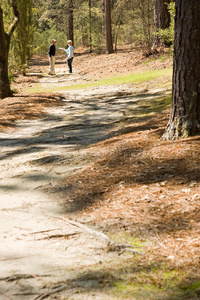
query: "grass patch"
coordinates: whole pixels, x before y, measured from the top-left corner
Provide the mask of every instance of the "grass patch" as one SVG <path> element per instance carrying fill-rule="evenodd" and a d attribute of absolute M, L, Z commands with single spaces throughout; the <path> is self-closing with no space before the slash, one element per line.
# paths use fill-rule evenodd
<path fill-rule="evenodd" d="M 38 83 L 34 84 L 34 87 L 29 88 L 26 90 L 28 93 L 49 92 L 55 92 L 69 90 L 87 89 L 89 88 L 101 86 L 118 85 L 129 84 L 146 82 L 151 80 L 155 80 L 159 78 L 159 81 L 163 81 L 167 80 L 167 82 L 171 82 L 172 69 L 170 68 L 168 69 L 156 70 L 152 70 L 145 72 L 140 73 L 138 72 L 126 75 L 116 76 L 101 79 L 97 81 L 91 81 L 93 82 L 79 84 L 70 82 L 70 84 L 65 86 L 59 87 L 57 83 L 54 83 L 48 84 L 48 82 L 46 86 L 42 86 L 42 84 L 42 83 Z M 44 82 L 43 85 L 45 85 L 45 83 Z"/>
<path fill-rule="evenodd" d="M 132 299 L 142 299 L 140 300 L 147 299 L 163 299 L 164 294 L 165 294 L 164 290 L 153 285 L 147 284 L 137 284 L 133 283 L 133 284 L 121 281 L 115 283 L 115 292 L 117 295 L 119 300 L 120 299 Z"/>
<path fill-rule="evenodd" d="M 188 293 L 195 293 L 199 295 L 200 297 L 200 281 L 190 282 L 191 281 L 183 283 L 180 286 L 181 289 Z"/>
<path fill-rule="evenodd" d="M 148 95 L 150 96 L 145 99 L 145 95 L 141 95 L 141 100 L 139 100 L 139 104 L 138 107 L 134 108 L 132 112 L 132 114 L 138 118 L 139 117 L 141 118 L 159 113 L 170 107 L 171 103 L 171 94 L 163 96 L 159 96 L 158 94 L 154 94 L 152 95 Z"/>
<path fill-rule="evenodd" d="M 113 233 L 113 232 L 109 234 L 110 233 L 106 234 L 112 239 L 112 241 L 118 244 L 122 243 L 127 244 L 129 244 L 136 247 L 144 247 L 145 243 L 145 241 L 141 239 L 130 236 L 129 234 L 125 232 L 119 231 L 120 232 Z"/>
<path fill-rule="evenodd" d="M 147 72 L 138 73 L 134 73 L 129 75 L 120 76 L 109 78 L 103 79 L 98 82 L 103 85 L 124 84 L 131 83 L 136 83 L 143 82 L 159 78 L 164 76 L 171 76 L 172 72 L 172 70 L 171 68 L 169 69 L 155 70 L 151 70 Z"/>
<path fill-rule="evenodd" d="M 106 299 L 115 300 L 113 299 L 122 300 L 126 299 L 137 300 L 188 300 L 197 299 L 200 294 L 200 282 L 197 277 L 192 276 L 192 274 L 184 272 L 184 269 L 178 267 L 165 260 L 155 259 L 155 255 L 152 260 L 152 252 L 147 250 L 149 246 L 149 241 L 145 239 L 132 237 L 129 233 L 122 231 L 110 232 L 110 236 L 116 244 L 121 243 L 130 244 L 138 248 L 138 251 L 144 250 L 144 255 L 132 255 L 128 252 L 118 256 L 117 258 L 97 265 L 83 271 L 83 274 L 79 276 L 78 281 L 89 281 L 93 280 L 94 285 L 89 288 L 81 288 L 81 293 L 89 293 L 95 295 L 101 294 Z"/>
<path fill-rule="evenodd" d="M 182 285 L 183 282 L 188 280 L 187 275 L 180 269 L 166 264 L 166 262 L 150 261 L 148 256 L 132 256 L 127 253 L 125 258 L 120 256 L 115 260 L 101 264 L 84 271 L 82 275 L 80 274 L 78 278 L 78 282 L 83 281 L 83 282 L 94 281 L 94 286 L 88 287 L 88 285 L 81 289 L 81 293 L 88 292 L 94 295 L 100 291 L 104 295 L 104 299 L 116 299 L 120 300 L 124 299 L 141 300 L 187 300 L 197 299 L 199 298 L 193 298 L 199 295 L 200 282 L 195 280 L 194 278 L 190 280 L 188 285 Z"/>

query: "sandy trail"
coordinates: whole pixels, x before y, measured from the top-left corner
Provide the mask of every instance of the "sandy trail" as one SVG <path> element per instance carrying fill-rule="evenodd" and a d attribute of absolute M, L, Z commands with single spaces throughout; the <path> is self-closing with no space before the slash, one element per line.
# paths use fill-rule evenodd
<path fill-rule="evenodd" d="M 80 270 L 84 267 L 97 264 L 114 257 L 117 253 L 110 253 L 106 251 L 109 242 L 103 234 L 97 234 L 98 228 L 93 229 L 82 226 L 78 223 L 73 223 L 63 209 L 63 200 L 49 193 L 50 188 L 56 186 L 67 176 L 90 163 L 90 157 L 84 154 L 84 148 L 111 137 L 117 133 L 124 126 L 123 119 L 133 118 L 133 112 L 138 109 L 141 96 L 137 96 L 130 86 L 96 87 L 86 90 L 78 90 L 62 92 L 62 84 L 70 83 L 70 79 L 79 80 L 76 74 L 69 77 L 60 75 L 56 77 L 45 77 L 41 79 L 41 85 L 46 86 L 55 84 L 60 86 L 64 106 L 49 108 L 44 119 L 38 120 L 21 122 L 17 124 L 17 130 L 8 134 L 0 132 L 0 218 L 1 222 L 0 233 L 0 299 L 26 299 L 58 299 L 51 295 L 63 295 L 70 299 L 84 299 L 69 288 L 68 280 L 74 280 L 76 286 L 87 286 L 96 287 L 97 281 L 76 281 Z M 159 91 L 154 91 L 145 95 L 146 99 L 159 97 Z"/>
<path fill-rule="evenodd" d="M 52 196 L 45 187 L 52 187 L 59 183 L 66 175 L 87 163 L 87 159 L 73 165 L 68 164 L 68 156 L 80 156 L 79 150 L 96 142 L 106 139 L 115 134 L 117 122 L 135 106 L 136 99 L 130 101 L 128 106 L 121 97 L 123 92 L 119 87 L 109 87 L 83 91 L 73 91 L 62 94 L 64 106 L 49 109 L 45 119 L 18 123 L 16 132 L 8 134 L 4 133 L 0 134 L 0 217 L 1 222 L 0 235 L 0 299 L 43 299 L 41 295 L 46 294 L 45 298 L 51 299 L 50 295 L 58 294 L 60 290 L 55 288 L 57 282 L 65 282 L 76 277 L 80 268 L 98 263 L 112 256 L 105 251 L 109 241 L 102 236 L 97 236 L 94 232 L 88 231 L 76 224 L 72 224 L 63 212 L 63 208 L 59 201 Z M 68 295 L 64 284 L 61 291 L 65 290 L 64 295 Z"/>

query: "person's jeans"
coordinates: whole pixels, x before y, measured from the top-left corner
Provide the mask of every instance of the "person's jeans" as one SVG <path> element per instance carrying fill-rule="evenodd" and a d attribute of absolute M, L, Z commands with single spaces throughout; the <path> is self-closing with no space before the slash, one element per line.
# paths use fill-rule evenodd
<path fill-rule="evenodd" d="M 67 62 L 69 70 L 69 73 L 72 73 L 72 65 L 73 57 L 69 59 L 68 58 Z"/>

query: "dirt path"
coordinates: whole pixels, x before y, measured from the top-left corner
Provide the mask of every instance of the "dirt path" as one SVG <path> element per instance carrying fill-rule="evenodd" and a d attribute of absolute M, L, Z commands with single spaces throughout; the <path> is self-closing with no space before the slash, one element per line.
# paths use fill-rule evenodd
<path fill-rule="evenodd" d="M 122 75 L 124 71 L 124 60 L 128 71 L 159 70 L 170 66 L 169 59 L 150 59 L 139 56 L 134 52 L 122 53 L 117 58 L 115 54 L 107 56 L 85 55 L 77 56 L 74 62 L 74 75 L 67 75 L 65 60 L 61 58 L 57 65 L 57 77 L 46 76 L 48 69 L 48 59 L 35 58 L 27 76 L 17 76 L 12 87 L 20 92 L 16 97 L 3 99 L 1 103 L 0 116 L 0 218 L 1 222 L 0 237 L 0 300 L 79 299 L 83 300 L 122 299 L 199 299 L 199 148 L 199 136 L 176 141 L 162 141 L 160 138 L 168 121 L 171 89 L 171 76 L 126 85 L 93 87 L 95 80 L 116 74 Z M 92 83 L 88 89 L 64 91 L 64 86 L 76 83 L 85 86 L 87 82 Z M 114 241 L 118 243 L 130 243 L 134 248 L 126 249 L 109 245 Z M 132 256 L 138 250 L 142 255 Z M 111 242 L 103 233 L 107 232 Z M 32 89 L 27 95 L 27 87 Z"/>
<path fill-rule="evenodd" d="M 76 279 L 80 268 L 97 264 L 108 259 L 116 257 L 117 253 L 107 252 L 109 241 L 97 228 L 89 228 L 71 220 L 63 213 L 63 208 L 59 199 L 48 193 L 49 187 L 54 187 L 66 176 L 87 165 L 90 160 L 81 151 L 85 147 L 113 136 L 123 125 L 122 119 L 132 117 L 132 112 L 138 105 L 139 99 L 129 87 L 104 87 L 81 91 L 62 92 L 62 97 L 65 104 L 61 107 L 49 108 L 45 119 L 22 122 L 17 125 L 17 131 L 8 134 L 0 133 L 0 144 L 1 148 L 0 161 L 0 189 L 1 193 L 0 202 L 0 217 L 1 221 L 0 238 L 1 249 L 0 262 L 1 266 L 0 285 L 0 299 L 56 299 L 53 295 L 63 294 L 69 299 L 83 299 L 66 285 L 67 280 Z M 59 76 L 55 77 L 43 78 L 41 84 L 49 84 L 52 80 L 61 86 L 66 77 Z M 78 286 L 96 286 L 98 282 L 89 280 L 76 283 Z M 155 97 L 158 90 L 151 94 Z M 56 284 L 63 281 L 63 284 Z M 78 75 L 73 75 L 75 79 Z"/>

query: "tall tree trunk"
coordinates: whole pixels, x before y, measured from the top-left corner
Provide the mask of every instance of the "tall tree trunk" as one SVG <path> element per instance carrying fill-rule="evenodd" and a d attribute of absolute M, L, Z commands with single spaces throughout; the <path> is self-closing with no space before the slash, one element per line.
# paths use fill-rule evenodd
<path fill-rule="evenodd" d="M 74 16 L 73 11 L 74 9 L 73 0 L 69 0 L 68 9 L 68 31 L 67 38 L 68 40 L 72 40 L 73 43 L 74 41 Z"/>
<path fill-rule="evenodd" d="M 174 55 L 173 84 L 172 103 L 170 119 L 163 137 L 165 139 L 174 139 L 191 136 L 200 133 L 200 24 L 199 20 L 200 10 L 200 1 L 198 0 L 189 1 L 181 0 L 176 0 L 175 34 Z"/>
<path fill-rule="evenodd" d="M 168 10 L 168 4 L 173 1 L 171 0 L 154 0 L 154 34 L 153 49 L 156 49 L 157 46 L 159 46 L 160 42 L 159 38 L 157 34 L 157 30 L 160 29 L 165 29 L 169 27 L 170 23 L 170 14 Z"/>
<path fill-rule="evenodd" d="M 111 0 L 105 0 L 105 23 L 106 39 L 106 53 L 108 54 L 113 53 L 113 49 L 112 34 L 111 17 Z"/>
<path fill-rule="evenodd" d="M 12 90 L 11 92 L 10 85 L 8 75 L 8 56 L 10 44 L 10 40 L 13 33 L 17 25 L 19 18 L 19 13 L 16 4 L 15 0 L 11 0 L 11 3 L 15 17 L 15 18 L 9 29 L 9 33 L 5 33 L 4 29 L 3 16 L 3 12 L 1 6 L 0 7 L 0 58 L 0 99 L 11 96 L 12 94 Z"/>
<path fill-rule="evenodd" d="M 31 41 L 33 38 L 33 11 L 32 13 L 33 4 L 32 0 L 27 0 L 25 1 L 23 0 L 17 1 L 18 5 L 18 9 L 20 13 L 20 20 L 18 26 L 16 30 L 18 42 L 19 52 L 20 64 L 22 68 L 23 73 L 25 76 L 25 66 L 27 65 L 30 58 L 30 47 Z"/>
<path fill-rule="evenodd" d="M 105 0 L 101 0 L 102 12 L 102 44 L 105 45 Z"/>
<path fill-rule="evenodd" d="M 4 98 L 12 95 L 12 93 L 10 89 L 10 87 L 8 75 L 8 42 L 7 37 L 4 31 L 3 18 L 3 12 L 0 6 L 0 39 L 1 43 L 0 52 L 0 99 L 2 99 Z"/>
<path fill-rule="evenodd" d="M 89 9 L 89 39 L 90 49 L 90 53 L 92 53 L 92 22 L 91 7 L 91 0 L 88 1 Z"/>

